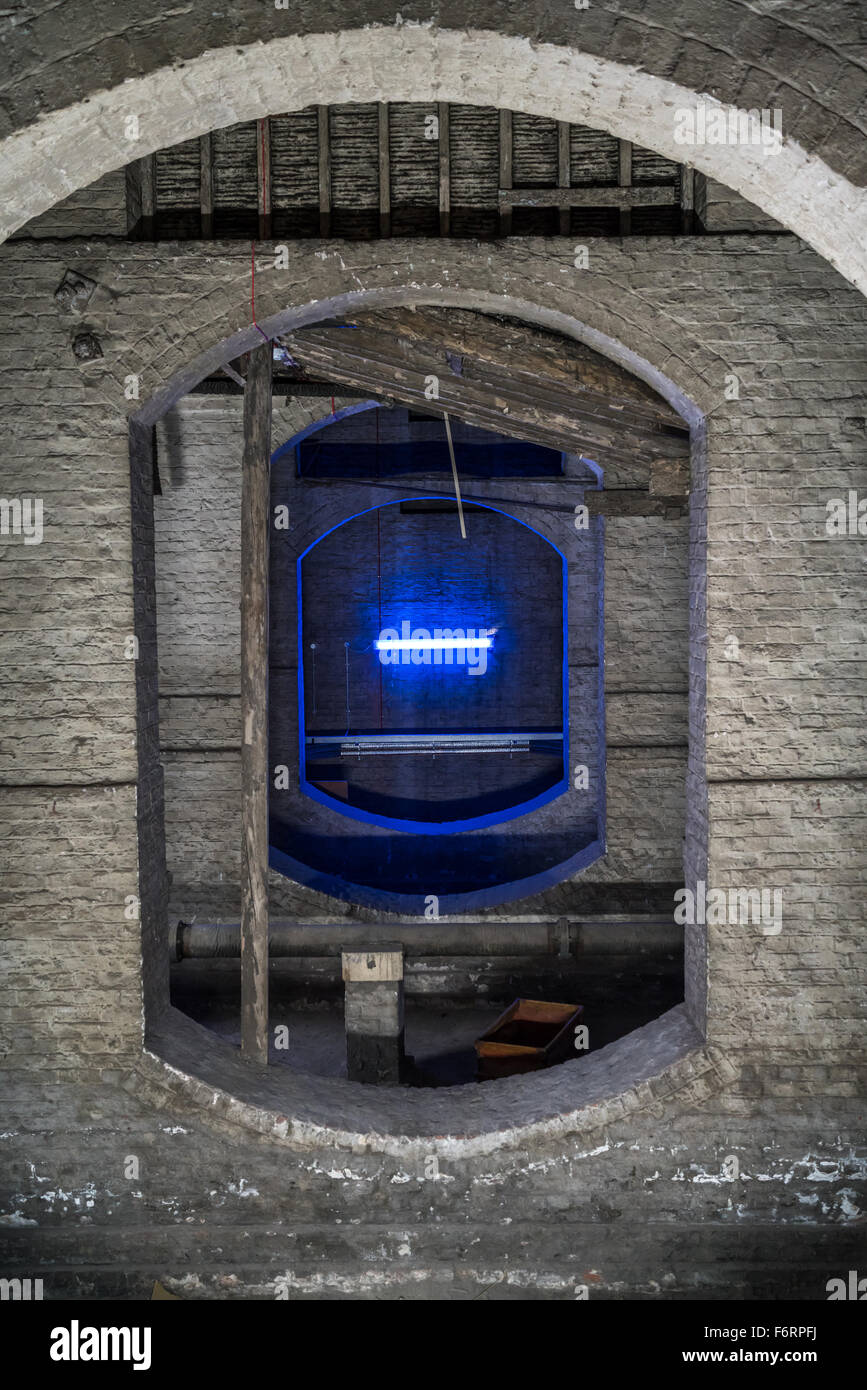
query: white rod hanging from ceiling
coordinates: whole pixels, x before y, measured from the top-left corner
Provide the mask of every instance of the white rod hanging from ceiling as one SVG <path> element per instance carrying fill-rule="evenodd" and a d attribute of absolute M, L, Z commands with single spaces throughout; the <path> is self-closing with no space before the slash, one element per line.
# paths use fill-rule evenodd
<path fill-rule="evenodd" d="M 461 532 L 462 538 L 466 539 L 467 535 L 464 518 L 463 507 L 455 456 L 448 413 L 443 414 L 449 449 Z"/>

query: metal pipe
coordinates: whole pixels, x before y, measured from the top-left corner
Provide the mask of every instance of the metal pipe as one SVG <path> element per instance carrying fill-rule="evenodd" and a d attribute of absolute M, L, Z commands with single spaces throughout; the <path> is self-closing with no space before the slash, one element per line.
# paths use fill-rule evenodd
<path fill-rule="evenodd" d="M 656 954 L 683 949 L 683 931 L 668 918 L 656 917 L 619 916 L 589 920 L 565 919 L 546 923 L 520 922 L 463 923 L 447 921 L 323 924 L 272 922 L 269 931 L 269 954 L 271 958 L 339 956 L 343 950 L 361 950 L 382 945 L 402 945 L 408 957 L 578 956 L 584 954 Z M 176 936 L 176 959 L 237 958 L 240 954 L 240 927 L 236 924 L 190 924 L 179 921 Z"/>

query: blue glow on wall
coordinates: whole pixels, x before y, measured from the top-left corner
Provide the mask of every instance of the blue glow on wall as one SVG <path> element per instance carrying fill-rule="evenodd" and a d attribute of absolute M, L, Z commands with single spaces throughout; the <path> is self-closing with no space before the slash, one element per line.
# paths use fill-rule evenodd
<path fill-rule="evenodd" d="M 512 566 L 494 534 L 471 514 L 477 505 L 536 536 L 534 513 L 517 496 L 518 516 L 464 492 L 471 551 L 484 553 L 486 534 L 495 542 L 488 552 L 492 571 L 504 581 L 496 603 L 465 587 L 443 604 L 431 587 L 437 545 L 421 545 L 410 567 L 389 574 L 389 547 L 383 523 L 383 609 L 364 593 L 371 557 L 358 566 L 357 599 L 340 613 L 329 603 L 330 565 L 320 566 L 310 586 L 302 584 L 304 563 L 330 534 L 345 551 L 346 526 L 359 516 L 387 516 L 389 503 L 370 510 L 371 492 L 347 483 L 323 510 L 319 493 L 296 481 L 296 445 L 336 424 L 370 421 L 365 439 L 379 436 L 377 402 L 364 400 L 310 423 L 274 452 L 272 501 L 289 504 L 294 526 L 272 536 L 270 734 L 274 761 L 291 764 L 290 782 L 270 792 L 270 865 L 283 875 L 343 901 L 405 915 L 426 912 L 430 893 L 438 894 L 440 916 L 499 906 L 562 883 L 598 858 L 605 848 L 604 706 L 602 696 L 603 616 L 602 518 L 593 516 L 588 532 L 561 531 L 554 517 L 546 515 L 538 533 L 549 548 L 531 550 L 535 561 Z M 388 744 L 393 755 L 381 760 L 402 771 L 406 761 L 396 743 L 416 741 L 403 722 L 420 695 L 436 710 L 453 746 L 479 737 L 450 730 L 477 727 L 486 692 L 524 691 L 544 676 L 548 704 L 562 649 L 563 703 L 541 733 L 526 702 L 514 711 L 503 701 L 501 718 L 534 738 L 540 762 L 563 771 L 563 779 L 536 797 L 530 787 L 516 787 L 508 810 L 480 816 L 464 803 L 436 808 L 439 823 L 417 822 L 413 786 L 391 816 L 340 802 L 323 755 L 350 730 L 353 747 Z M 383 665 L 372 643 L 387 625 L 400 631 L 403 620 L 422 628 L 497 628 L 483 679 L 470 679 L 467 666 Z M 511 742 L 504 732 L 484 736 L 487 752 L 461 754 L 464 788 L 471 789 L 481 765 L 508 767 L 512 754 L 497 756 L 489 746 Z M 434 487 L 397 489 L 390 499 L 406 509 L 442 512 L 453 494 Z M 365 669 L 382 681 L 383 713 L 359 700 L 358 676 Z M 591 763 L 595 793 L 586 797 L 570 793 L 572 758 Z M 324 634 L 334 647 L 339 670 L 326 680 L 318 648 L 314 671 L 309 646 Z M 345 662 L 350 668 L 352 709 L 346 722 L 341 690 Z M 338 776 L 350 776 L 379 761 L 365 756 L 345 762 Z M 529 654 L 548 650 L 551 660 L 531 670 L 521 669 Z M 602 487 L 602 469 L 584 458 L 582 464 L 594 477 L 583 486 Z M 568 685 L 566 658 L 567 556 L 570 625 Z M 307 614 L 302 595 L 319 591 L 320 599 Z M 323 694 L 328 684 L 341 698 L 326 709 Z M 577 664 L 589 670 L 594 657 L 598 662 L 589 681 L 577 674 Z M 440 754 L 416 761 L 446 765 Z M 560 639 L 551 620 L 562 610 Z M 458 530 L 454 507 L 446 526 Z M 332 734 L 320 735 L 324 713 Z M 287 740 L 301 753 L 300 769 Z M 515 475 L 526 476 L 518 458 Z M 526 553 L 518 538 L 514 554 Z"/>
<path fill-rule="evenodd" d="M 477 503 L 475 544 L 462 541 L 453 516 L 403 514 L 398 500 L 361 512 L 324 534 L 299 557 L 299 720 L 301 787 L 306 795 L 353 819 L 432 836 L 493 825 L 529 812 L 563 794 L 568 789 L 568 706 L 565 561 L 561 552 L 533 528 L 497 508 Z"/>

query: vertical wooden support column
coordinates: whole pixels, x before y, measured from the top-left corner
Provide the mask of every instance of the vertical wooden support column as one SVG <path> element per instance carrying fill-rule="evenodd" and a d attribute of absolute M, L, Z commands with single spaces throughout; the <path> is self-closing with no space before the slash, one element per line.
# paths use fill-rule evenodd
<path fill-rule="evenodd" d="M 156 181 L 155 156 L 151 154 L 144 157 L 139 161 L 140 177 L 142 240 L 155 240 L 156 230 Z"/>
<path fill-rule="evenodd" d="M 690 234 L 695 230 L 695 170 L 683 164 L 680 168 L 680 197 L 681 219 L 681 233 Z"/>
<path fill-rule="evenodd" d="M 319 105 L 317 109 L 318 113 L 318 150 L 319 172 L 319 206 L 320 236 L 327 239 L 331 234 L 331 160 L 330 137 L 330 114 L 328 105 Z"/>
<path fill-rule="evenodd" d="M 499 188 L 502 195 L 513 187 L 513 123 L 511 110 L 501 110 L 499 114 Z M 499 228 L 501 236 L 510 236 L 512 231 L 512 207 L 501 199 L 499 213 Z"/>
<path fill-rule="evenodd" d="M 344 1010 L 347 1054 L 347 1075 L 350 1080 L 368 1084 L 397 1085 L 402 1081 L 406 1063 L 404 1048 L 404 954 L 402 945 L 379 945 L 367 951 L 342 951 L 342 973 L 345 984 Z"/>
<path fill-rule="evenodd" d="M 439 102 L 438 107 L 439 164 L 439 235 L 447 238 L 450 234 L 450 144 L 449 103 Z"/>
<path fill-rule="evenodd" d="M 570 137 L 570 123 L 559 121 L 558 126 L 558 187 L 568 189 L 571 185 L 571 160 Z M 571 210 L 567 205 L 559 209 L 559 235 L 568 236 L 570 232 L 571 220 Z"/>
<path fill-rule="evenodd" d="M 270 128 L 270 121 L 267 117 L 257 121 L 258 212 L 259 239 L 268 240 L 272 237 L 271 180 Z"/>
<path fill-rule="evenodd" d="M 268 578 L 272 385 L 272 345 L 264 342 L 250 353 L 244 395 L 244 440 L 241 518 L 241 593 L 242 819 L 241 1048 L 243 1057 L 263 1065 L 268 1061 L 268 941 L 269 923 L 267 885 L 268 847 L 268 732 L 267 707 L 268 645 Z"/>
<path fill-rule="evenodd" d="M 619 140 L 619 177 L 618 181 L 621 188 L 631 188 L 632 182 L 633 148 L 631 141 Z M 625 206 L 620 208 L 619 219 L 619 230 L 621 237 L 631 234 L 631 224 L 632 220 L 631 207 Z"/>
<path fill-rule="evenodd" d="M 125 167 L 125 182 L 127 221 L 127 236 L 132 239 L 139 238 L 141 233 L 142 202 L 140 161 L 136 160 Z"/>
<path fill-rule="evenodd" d="M 389 126 L 389 107 L 387 103 L 380 103 L 378 107 L 379 205 L 379 232 L 381 238 L 389 238 L 391 233 L 390 149 Z"/>
<path fill-rule="evenodd" d="M 201 235 L 203 239 L 213 239 L 213 165 L 212 138 L 210 133 L 200 136 L 200 205 Z"/>

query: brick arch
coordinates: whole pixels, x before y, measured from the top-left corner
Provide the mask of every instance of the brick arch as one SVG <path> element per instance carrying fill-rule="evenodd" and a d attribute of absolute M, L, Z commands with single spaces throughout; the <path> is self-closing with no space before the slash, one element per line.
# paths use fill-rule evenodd
<path fill-rule="evenodd" d="M 867 252 L 861 231 L 867 203 L 867 191 L 851 180 L 865 176 L 855 152 L 863 142 L 855 125 L 784 83 L 774 68 L 749 70 L 751 59 L 728 54 L 728 67 L 713 64 L 714 50 L 705 44 L 704 61 L 683 62 L 684 38 L 677 63 L 666 60 L 667 44 L 679 37 L 666 30 L 657 65 L 671 76 L 640 70 L 622 42 L 603 43 L 605 15 L 574 11 L 569 20 L 537 19 L 530 34 L 432 27 L 429 23 L 372 24 L 366 28 L 289 35 L 289 11 L 271 11 L 263 41 L 201 51 L 207 32 L 185 62 L 130 76 L 121 68 L 116 76 L 111 63 L 73 83 L 70 101 L 3 140 L 0 197 L 6 210 L 4 237 L 57 201 L 131 158 L 228 124 L 318 102 L 390 100 L 440 100 L 502 106 L 598 128 L 682 161 L 687 150 L 693 166 L 741 193 L 808 242 L 846 277 L 867 291 Z M 743 108 L 782 105 L 784 133 L 792 125 L 776 155 L 755 146 L 682 146 L 675 141 L 675 111 L 691 106 L 713 87 L 715 70 L 742 74 L 719 83 L 716 90 Z M 773 61 L 803 68 L 796 41 Z M 132 113 L 139 118 L 140 139 L 130 143 L 124 125 Z M 173 31 L 170 22 L 151 35 L 159 52 Z M 840 68 L 847 62 L 839 43 L 826 48 Z M 849 130 L 853 137 L 840 148 L 833 140 Z M 718 32 L 728 7 L 718 0 Z M 370 6 L 358 5 L 360 16 L 371 20 Z M 191 50 L 189 37 L 171 55 Z M 773 47 L 773 26 L 764 36 Z M 595 33 L 597 54 L 587 40 Z"/>
<path fill-rule="evenodd" d="M 291 1147 L 358 1147 L 396 1155 L 482 1156 L 531 1142 L 592 1131 L 610 1103 L 615 1114 L 657 1105 L 651 1082 L 673 1092 L 701 1084 L 709 1094 L 724 1088 L 734 1073 L 715 1048 L 705 1045 L 707 948 L 704 926 L 693 927 L 686 937 L 686 1003 L 583 1061 L 568 1062 L 535 1078 L 514 1077 L 483 1089 L 458 1087 L 447 1091 L 383 1090 L 273 1068 L 251 1085 L 249 1069 L 216 1037 L 203 1050 L 196 1024 L 165 1008 L 165 930 L 155 929 L 142 894 L 144 992 L 148 1033 L 137 1076 L 157 1103 L 192 1105 Z M 639 295 L 612 279 L 608 307 L 567 257 L 560 262 L 572 275 L 566 313 L 563 290 L 550 273 L 553 254 L 541 274 L 515 259 L 513 248 L 472 248 L 414 243 L 402 249 L 403 262 L 390 269 L 389 286 L 377 285 L 376 242 L 362 245 L 323 257 L 311 272 L 309 252 L 300 244 L 290 248 L 290 282 L 257 278 L 257 306 L 261 328 L 272 334 L 353 310 L 423 304 L 450 305 L 505 314 L 569 335 L 630 368 L 677 407 L 693 428 L 693 548 L 696 566 L 703 564 L 704 418 L 717 398 L 725 364 L 672 318 L 648 317 Z M 149 302 L 150 327 L 112 366 L 113 398 L 125 372 L 137 363 L 145 379 L 159 373 L 132 425 L 150 427 L 201 375 L 263 339 L 250 324 L 230 335 L 232 323 L 246 316 L 249 262 L 237 254 L 235 278 L 223 274 L 218 288 L 199 308 L 199 317 L 187 336 L 166 353 L 160 305 Z M 686 882 L 705 873 L 704 730 L 700 716 L 691 724 L 690 788 L 694 809 L 687 822 Z M 697 711 L 704 702 L 703 591 L 699 582 L 691 612 L 691 679 Z M 158 799 L 141 797 L 140 843 L 150 848 L 159 843 Z M 136 676 L 146 691 L 156 688 L 146 661 L 156 662 L 155 642 L 144 639 Z M 134 551 L 137 591 L 149 613 L 147 556 Z M 133 537 L 146 536 L 142 492 L 134 485 Z M 141 763 L 140 786 L 153 781 L 153 768 Z M 315 292 L 320 296 L 288 307 L 286 300 Z"/>

